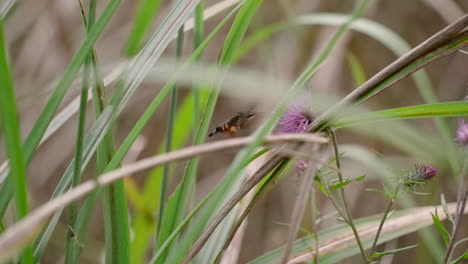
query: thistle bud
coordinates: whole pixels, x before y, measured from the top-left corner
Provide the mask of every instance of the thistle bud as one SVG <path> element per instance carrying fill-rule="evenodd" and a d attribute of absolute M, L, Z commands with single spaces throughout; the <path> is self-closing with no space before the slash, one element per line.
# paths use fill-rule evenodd
<path fill-rule="evenodd" d="M 418 184 L 424 183 L 429 180 L 433 178 L 437 173 L 437 169 L 433 167 L 422 165 L 416 165 L 415 170 L 407 172 L 405 176 L 404 184 L 408 187 L 413 187 Z"/>

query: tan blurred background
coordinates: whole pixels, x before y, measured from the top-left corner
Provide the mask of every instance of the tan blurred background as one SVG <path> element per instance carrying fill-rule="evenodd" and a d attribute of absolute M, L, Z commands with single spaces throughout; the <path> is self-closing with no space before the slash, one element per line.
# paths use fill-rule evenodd
<path fill-rule="evenodd" d="M 83 40 L 84 33 L 77 0 L 18 0 L 18 5 L 7 19 L 5 25 L 20 111 L 23 136 L 31 128 L 49 96 L 53 81 L 59 78 Z M 366 13 L 366 17 L 385 25 L 406 39 L 411 46 L 415 46 L 468 11 L 468 0 L 375 0 Z M 278 34 L 240 61 L 242 67 L 252 68 L 292 80 L 334 31 L 334 28 L 314 26 L 299 28 Z M 250 217 L 240 261 L 241 264 L 285 243 L 288 227 L 277 224 L 288 222 L 296 193 L 297 179 L 292 173 L 288 178 L 277 185 L 255 208 Z M 350 51 L 362 61 L 367 76 L 372 76 L 396 58 L 393 53 L 374 40 L 359 33 L 351 32 L 343 40 L 326 63 L 310 82 L 312 86 L 329 91 L 346 93 L 355 88 L 345 59 Z M 30 195 L 32 204 L 36 206 L 48 200 L 73 154 L 76 123 L 75 118 L 70 121 L 40 148 L 29 168 Z M 253 24 L 254 29 L 298 15 L 320 12 L 349 13 L 356 2 L 349 0 L 265 0 Z M 441 101 L 461 100 L 466 96 L 468 84 L 468 56 L 458 52 L 427 66 L 429 75 Z M 107 65 L 122 59 L 123 49 L 131 27 L 137 1 L 125 0 L 96 44 L 101 65 Z M 119 119 L 116 129 L 118 143 L 124 138 L 162 85 L 146 83 L 137 93 Z M 407 78 L 382 93 L 369 103 L 378 109 L 382 109 L 423 103 L 412 80 Z M 139 149 L 134 150 L 139 159 L 155 153 L 165 132 L 167 107 L 167 102 L 157 113 L 145 130 Z M 200 168 L 200 192 L 207 192 L 219 180 L 235 153 L 229 152 L 203 159 Z M 356 217 L 382 212 L 383 199 L 375 198 L 376 202 L 368 207 L 358 206 L 360 200 L 377 196 L 363 191 L 368 186 L 379 187 L 378 180 L 368 180 L 366 184 L 352 185 L 348 194 Z M 96 263 L 103 240 L 103 228 L 98 207 L 91 226 L 89 242 L 83 253 L 83 263 Z M 228 118 L 234 113 L 248 109 L 250 105 L 222 97 L 218 104 L 212 126 Z M 62 225 L 55 234 L 42 263 L 58 263 L 63 252 L 63 239 L 66 228 Z M 363 144 L 381 153 L 396 154 L 395 150 L 355 135 L 342 133 L 339 141 Z M 227 32 L 226 28 L 210 45 L 204 55 L 204 61 L 215 62 Z M 344 166 L 347 174 L 359 176 L 367 172 L 348 161 Z M 187 32 L 184 51 L 185 58 L 192 51 L 192 34 Z M 323 215 L 333 210 L 319 194 L 319 204 Z M 210 32 L 225 13 L 207 21 L 206 32 Z M 161 20 L 174 1 L 163 1 L 163 6 L 157 20 Z M 429 119 L 415 122 L 431 132 L 433 126 Z M 416 242 L 415 236 L 407 236 L 400 241 L 405 245 Z M 78 89 L 73 89 L 64 102 L 69 102 L 77 95 Z M 172 56 L 175 49 L 173 43 L 164 55 Z M 439 178 L 441 190 L 447 190 L 447 183 Z M 108 1 L 98 1 L 99 13 Z M 308 212 L 304 221 L 304 227 L 310 227 Z M 411 255 L 402 253 L 396 259 L 408 259 Z M 350 259 L 344 263 L 359 263 L 359 259 Z M 262 105 L 262 111 L 269 111 L 270 106 Z M 143 183 L 142 175 L 135 178 L 137 182 Z M 209 6 L 217 1 L 206 1 L 204 6 Z M 181 176 L 175 175 L 173 186 Z M 6 157 L 2 151 L 0 161 Z M 187 93 L 182 90 L 180 99 Z"/>

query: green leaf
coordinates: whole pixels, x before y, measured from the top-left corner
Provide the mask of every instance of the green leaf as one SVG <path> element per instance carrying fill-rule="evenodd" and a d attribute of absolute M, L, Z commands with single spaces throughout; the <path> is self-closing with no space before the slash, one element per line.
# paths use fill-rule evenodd
<path fill-rule="evenodd" d="M 461 263 L 461 261 L 468 259 L 468 250 L 466 250 L 465 253 L 449 263 L 452 264 L 456 264 Z"/>
<path fill-rule="evenodd" d="M 348 180 L 344 180 L 340 183 L 338 183 L 330 186 L 332 190 L 336 190 L 342 188 L 347 185 L 352 181 Z"/>
<path fill-rule="evenodd" d="M 371 256 L 370 258 L 373 259 L 378 258 L 382 258 L 383 256 L 395 254 L 403 251 L 417 247 L 419 245 L 411 245 L 413 246 L 402 247 L 404 248 L 399 248 L 382 252 L 374 252 Z"/>
<path fill-rule="evenodd" d="M 437 211 L 435 211 L 435 214 L 432 214 L 431 213 L 434 224 L 437 229 L 439 233 L 442 237 L 446 245 L 448 245 L 450 242 L 450 234 L 442 223 L 437 213 Z"/>
<path fill-rule="evenodd" d="M 440 195 L 441 205 L 442 207 L 446 217 L 452 224 L 453 227 L 455 224 L 455 222 L 452 215 L 449 212 L 445 198 L 444 194 L 443 193 Z"/>
<path fill-rule="evenodd" d="M 420 118 L 439 117 L 462 116 L 468 115 L 468 103 L 463 101 L 461 102 L 453 102 L 430 104 L 411 106 L 398 108 L 379 111 L 361 114 L 357 114 L 350 116 L 346 116 L 339 120 L 338 127 L 346 127 L 365 124 L 368 123 L 374 123 L 377 121 L 401 119 L 413 119 Z"/>
<path fill-rule="evenodd" d="M 334 190 L 339 189 L 344 187 L 350 183 L 354 181 L 360 181 L 364 180 L 366 176 L 364 175 L 351 179 L 342 179 L 344 180 L 340 183 L 333 184 L 330 186 L 332 190 Z"/>

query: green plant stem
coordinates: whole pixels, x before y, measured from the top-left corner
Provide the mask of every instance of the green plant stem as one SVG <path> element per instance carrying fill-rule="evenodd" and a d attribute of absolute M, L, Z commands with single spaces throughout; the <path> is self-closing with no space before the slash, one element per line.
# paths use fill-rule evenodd
<path fill-rule="evenodd" d="M 81 178 L 81 168 L 82 162 L 83 142 L 86 119 L 86 113 L 88 93 L 89 73 L 89 61 L 84 65 L 82 86 L 80 98 L 80 111 L 78 123 L 77 135 L 76 142 L 75 159 L 73 177 L 71 186 L 75 187 L 80 184 Z M 76 260 L 74 256 L 74 252 L 77 246 L 74 239 L 75 237 L 75 231 L 71 228 L 76 219 L 78 211 L 78 207 L 77 203 L 72 203 L 69 208 L 68 221 L 69 227 L 69 231 L 67 237 L 66 248 L 65 263 L 69 264 L 71 263 L 75 263 Z"/>
<path fill-rule="evenodd" d="M 344 218 L 346 222 L 351 228 L 353 232 L 360 250 L 361 255 L 364 261 L 366 262 L 368 261 L 366 255 L 365 256 L 365 251 L 363 246 L 358 232 L 353 220 L 353 218 L 345 196 L 344 188 L 342 187 L 340 190 L 344 208 L 346 213 L 347 218 Z M 337 172 L 340 184 L 344 183 L 343 182 L 343 174 L 342 176 L 340 161 L 340 157 L 338 149 L 336 137 L 336 133 L 333 129 L 329 129 L 329 133 L 331 137 L 334 150 L 335 160 L 337 168 Z"/>
<path fill-rule="evenodd" d="M 201 0 L 195 8 L 194 18 L 195 22 L 194 27 L 194 52 L 200 46 L 203 41 L 204 26 L 203 13 L 203 3 Z M 193 119 L 194 127 L 198 126 L 200 122 L 200 91 L 197 89 L 192 90 L 193 96 Z M 195 61 L 199 61 L 201 59 L 202 53 L 200 53 L 196 56 Z"/>
<path fill-rule="evenodd" d="M 465 207 L 468 199 L 468 184 L 465 183 L 468 166 L 468 149 L 465 149 L 465 156 L 463 168 L 461 175 L 461 179 L 457 196 L 457 203 L 455 219 L 455 224 L 453 227 L 451 236 L 449 244 L 447 248 L 446 254 L 445 254 L 443 263 L 449 263 L 453 253 L 454 245 L 456 241 L 456 238 L 461 221 L 464 214 Z M 464 187 L 466 189 L 463 193 Z"/>
<path fill-rule="evenodd" d="M 399 181 L 394 191 L 393 195 L 390 200 L 388 204 L 378 228 L 377 232 L 372 245 L 369 255 L 368 263 L 370 263 L 372 260 L 372 255 L 375 251 L 378 241 L 379 237 L 383 227 L 384 223 L 387 219 L 389 213 L 393 205 L 400 188 L 401 184 Z"/>
<path fill-rule="evenodd" d="M 313 232 L 314 245 L 315 249 L 314 260 L 313 264 L 319 264 L 319 257 L 318 259 L 319 253 L 319 245 L 317 227 L 318 224 L 317 215 L 318 210 L 316 206 L 316 193 L 313 184 L 312 184 L 310 188 L 311 212 L 312 219 L 311 220 Z"/>
<path fill-rule="evenodd" d="M 73 171 L 73 176 L 71 186 L 75 187 L 80 184 L 81 178 L 81 168 L 83 152 L 83 144 L 86 122 L 86 110 L 88 102 L 88 91 L 91 56 L 92 48 L 85 61 L 83 71 L 83 77 L 81 85 L 80 103 L 80 107 L 78 119 L 78 126 L 76 138 L 75 163 Z M 79 245 L 75 228 L 75 224 L 78 213 L 78 205 L 77 202 L 70 204 L 68 211 L 68 231 L 65 249 L 65 264 L 77 263 L 77 253 Z M 84 21 L 86 21 L 86 16 L 84 12 L 83 4 L 80 0 L 79 3 L 82 15 Z M 86 30 L 90 30 L 89 29 L 84 22 Z"/>
<path fill-rule="evenodd" d="M 178 91 L 176 82 L 174 83 L 172 89 L 170 102 L 170 106 L 168 122 L 167 133 L 165 148 L 165 152 L 170 152 L 173 147 L 173 142 L 174 124 L 177 102 L 177 97 Z M 165 207 L 167 200 L 167 190 L 169 182 L 170 172 L 170 164 L 166 164 L 163 169 L 163 175 L 160 194 L 160 201 L 159 212 L 158 217 L 157 228 L 158 234 L 161 227 L 164 214 Z M 178 30 L 176 53 L 176 60 L 179 61 L 182 53 L 183 44 L 184 40 L 184 25 Z M 157 241 L 157 235 L 156 237 L 156 243 Z"/>

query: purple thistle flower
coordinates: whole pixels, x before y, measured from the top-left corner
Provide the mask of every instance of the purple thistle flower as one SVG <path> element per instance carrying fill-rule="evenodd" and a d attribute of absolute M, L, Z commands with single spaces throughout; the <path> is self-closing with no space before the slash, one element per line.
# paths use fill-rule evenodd
<path fill-rule="evenodd" d="M 302 104 L 293 104 L 288 108 L 279 121 L 277 127 L 273 133 L 287 133 L 291 134 L 296 133 L 301 133 L 305 132 L 307 128 L 314 120 L 313 113 L 309 110 Z"/>
<path fill-rule="evenodd" d="M 417 184 L 423 183 L 433 178 L 437 173 L 437 169 L 433 167 L 422 165 L 416 165 L 415 169 L 414 171 L 410 171 L 406 173 L 404 183 L 407 187 L 412 187 L 416 185 Z"/>
<path fill-rule="evenodd" d="M 460 121 L 459 123 L 459 127 L 456 133 L 457 137 L 457 141 L 462 145 L 464 146 L 468 146 L 468 123 L 464 123 L 464 121 Z"/>

